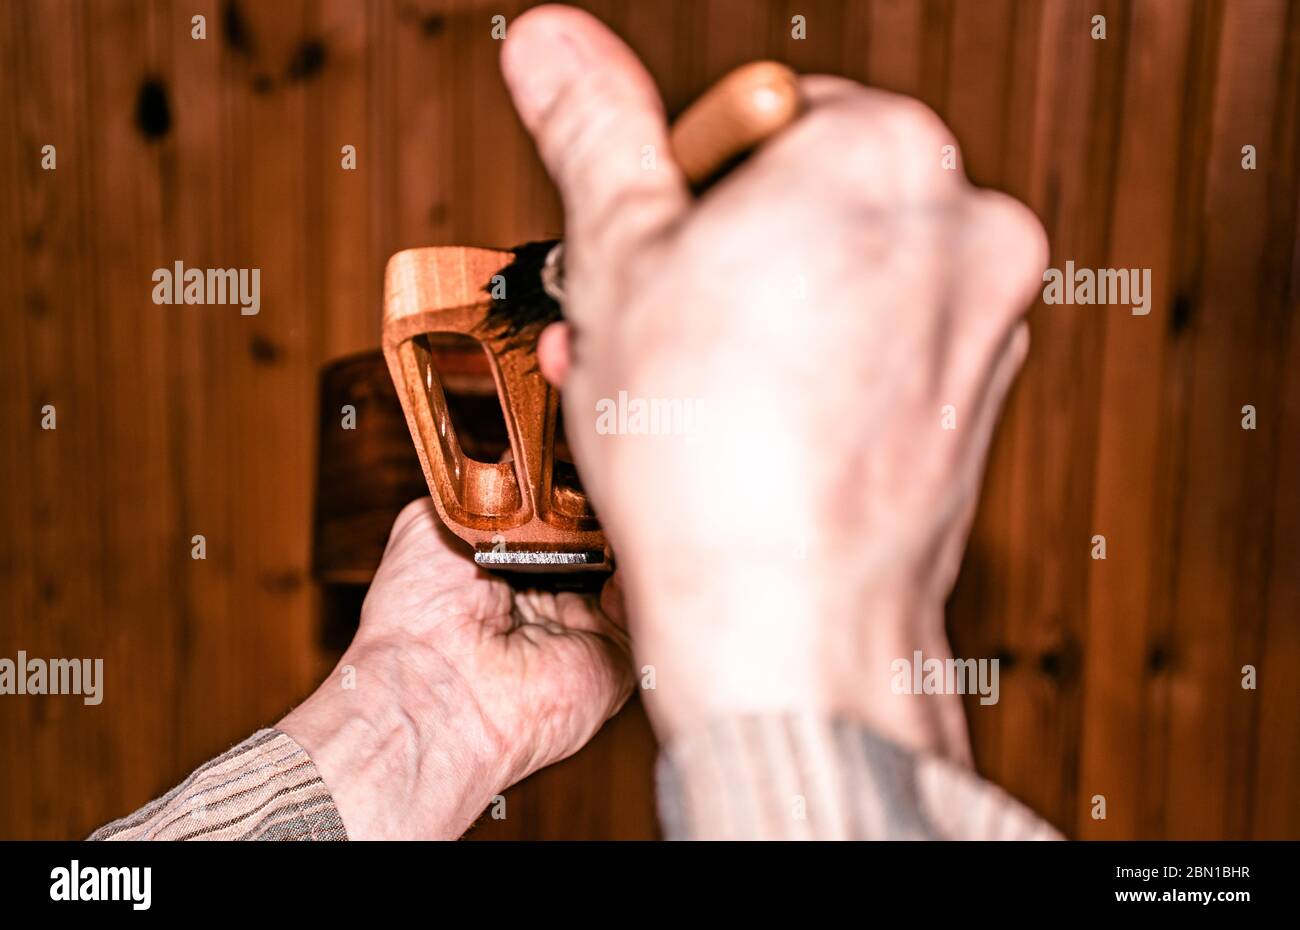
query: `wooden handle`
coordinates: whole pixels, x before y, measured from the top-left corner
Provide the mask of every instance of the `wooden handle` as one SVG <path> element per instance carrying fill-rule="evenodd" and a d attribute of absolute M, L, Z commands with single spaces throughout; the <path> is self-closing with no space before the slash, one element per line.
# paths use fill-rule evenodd
<path fill-rule="evenodd" d="M 669 137 L 674 155 L 692 186 L 701 184 L 732 161 L 787 126 L 802 112 L 803 104 L 796 75 L 786 66 L 772 61 L 758 61 L 741 66 L 730 72 L 691 105 L 673 124 Z"/>

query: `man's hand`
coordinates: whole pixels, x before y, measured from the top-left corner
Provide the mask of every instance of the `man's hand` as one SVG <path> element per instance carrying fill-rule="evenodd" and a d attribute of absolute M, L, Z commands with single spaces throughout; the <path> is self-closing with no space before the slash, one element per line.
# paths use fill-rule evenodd
<path fill-rule="evenodd" d="M 1048 256 L 1043 231 L 1030 211 L 1003 195 L 974 189 L 952 165 L 956 144 L 940 120 L 920 103 L 828 76 L 802 80 L 810 112 L 696 202 L 672 159 L 662 106 L 652 81 L 633 53 L 592 17 L 572 9 L 543 6 L 511 22 L 502 65 L 519 113 L 563 196 L 566 213 L 566 322 L 547 329 L 538 348 L 541 370 L 564 390 L 566 432 L 585 485 L 622 568 L 637 659 L 656 668 L 657 688 L 647 703 L 661 737 L 713 716 L 792 710 L 852 715 L 905 745 L 965 757 L 965 730 L 957 697 L 923 701 L 891 693 L 892 660 L 950 656 L 941 620 L 975 508 L 985 455 L 1003 399 L 1028 350 L 1023 316 Z M 704 416 L 691 435 L 610 434 L 597 429 L 597 412 L 623 396 L 634 402 L 666 401 Z"/>
<path fill-rule="evenodd" d="M 445 529 L 428 498 L 407 505 L 396 521 L 386 552 L 366 599 L 357 636 L 329 680 L 277 725 L 308 751 L 335 800 L 350 838 L 453 838 L 459 836 L 499 793 L 538 769 L 576 753 L 626 700 L 633 684 L 626 634 L 609 617 L 619 615 L 616 594 L 607 585 L 603 611 L 594 597 L 521 591 L 479 569 L 462 543 Z"/>

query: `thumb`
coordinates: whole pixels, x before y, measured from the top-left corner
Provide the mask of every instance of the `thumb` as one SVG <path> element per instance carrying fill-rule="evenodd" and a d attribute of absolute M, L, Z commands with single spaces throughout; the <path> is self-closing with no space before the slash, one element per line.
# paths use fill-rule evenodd
<path fill-rule="evenodd" d="M 566 213 L 566 257 L 571 275 L 580 274 L 582 267 L 609 267 L 642 240 L 678 217 L 689 202 L 689 191 L 670 151 L 663 105 L 652 79 L 630 48 L 595 18 L 575 8 L 542 5 L 510 23 L 500 62 L 518 114 L 534 139 L 545 166 L 561 192 Z"/>

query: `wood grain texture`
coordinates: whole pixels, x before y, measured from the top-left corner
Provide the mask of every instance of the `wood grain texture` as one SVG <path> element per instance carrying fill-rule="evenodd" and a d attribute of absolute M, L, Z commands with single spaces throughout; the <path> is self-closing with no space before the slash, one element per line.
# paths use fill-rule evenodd
<path fill-rule="evenodd" d="M 78 837 L 169 787 L 193 766 L 276 718 L 315 686 L 338 646 L 321 627 L 339 608 L 309 580 L 317 439 L 319 370 L 328 360 L 378 347 L 384 261 L 403 248 L 443 245 L 502 246 L 563 232 L 558 200 L 507 102 L 489 18 L 517 16 L 528 3 L 466 0 L 120 0 L 14 0 L 0 5 L 0 466 L 0 655 L 103 657 L 105 702 L 0 695 L 0 837 Z M 1025 199 L 1049 229 L 1053 265 L 1152 269 L 1152 313 L 1136 317 L 1122 307 L 1038 306 L 1031 314 L 1033 347 L 992 449 L 979 516 L 948 616 L 957 653 L 1001 659 L 1001 702 L 968 705 L 978 767 L 1072 835 L 1091 837 L 1300 837 L 1300 495 L 1300 237 L 1300 3 L 1295 0 L 672 0 L 586 4 L 629 39 L 676 112 L 732 66 L 763 57 L 921 97 L 954 127 L 970 177 Z M 651 731 L 635 703 L 586 750 L 507 793 L 507 819 L 480 823 L 480 838 L 654 837 Z M 179 260 L 191 267 L 260 267 L 263 309 L 153 305 L 151 272 Z M 44 404 L 56 406 L 58 430 L 40 429 Z M 207 537 L 207 560 L 190 558 L 193 535 Z M 207 39 L 190 38 L 193 15 L 207 16 Z M 1107 39 L 1090 37 L 1092 15 L 1106 15 Z M 45 144 L 57 146 L 57 170 L 40 168 Z M 1242 146 L 1256 146 L 1258 169 L 1242 170 Z M 1107 537 L 1107 560 L 1090 558 L 1094 535 Z M 341 169 L 343 146 L 356 146 L 357 170 Z M 1256 408 L 1257 429 L 1241 430 L 1242 406 Z M 1240 687 L 1244 665 L 1258 670 L 1257 690 Z M 806 39 L 791 38 L 792 16 L 806 17 Z M 1107 819 L 1092 818 L 1093 796 L 1106 797 Z"/>

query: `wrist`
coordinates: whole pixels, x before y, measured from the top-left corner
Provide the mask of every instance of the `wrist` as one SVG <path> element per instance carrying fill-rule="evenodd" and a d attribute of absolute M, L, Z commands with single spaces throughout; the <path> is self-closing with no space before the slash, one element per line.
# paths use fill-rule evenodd
<path fill-rule="evenodd" d="M 629 578 L 628 601 L 639 668 L 654 666 L 655 690 L 646 696 L 647 707 L 662 742 L 716 721 L 751 715 L 799 714 L 851 720 L 908 749 L 930 753 L 970 764 L 962 699 L 957 694 L 903 692 L 896 688 L 898 660 L 911 664 L 916 653 L 942 661 L 952 657 L 943 626 L 942 605 L 902 585 L 846 587 L 843 576 L 821 582 L 764 571 L 729 583 L 701 584 L 684 593 L 651 584 L 648 591 Z"/>
<path fill-rule="evenodd" d="M 490 735 L 473 711 L 473 702 L 457 698 L 458 684 L 440 658 L 411 643 L 355 642 L 330 676 L 310 698 L 284 718 L 277 727 L 297 741 L 310 756 L 332 796 L 351 839 L 451 839 L 460 836 L 505 785 Z"/>

